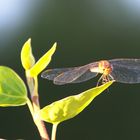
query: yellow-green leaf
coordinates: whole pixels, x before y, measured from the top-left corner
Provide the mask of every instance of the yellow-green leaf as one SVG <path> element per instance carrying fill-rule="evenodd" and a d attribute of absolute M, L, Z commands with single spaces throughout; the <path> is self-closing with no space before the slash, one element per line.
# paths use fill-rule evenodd
<path fill-rule="evenodd" d="M 46 66 L 50 63 L 52 55 L 53 55 L 56 49 L 57 42 L 56 44 L 55 42 L 51 49 L 42 56 L 36 63 L 29 71 L 30 76 L 33 77 L 38 75 L 42 70 L 46 68 Z"/>
<path fill-rule="evenodd" d="M 28 39 L 28 41 L 26 41 L 22 48 L 21 53 L 21 58 L 22 66 L 23 66 L 25 70 L 29 70 L 35 63 L 35 59 L 32 53 L 31 43 L 31 39 Z"/>
<path fill-rule="evenodd" d="M 26 104 L 27 100 L 28 100 L 27 96 L 27 92 L 26 87 L 24 83 L 20 77 L 11 69 L 7 67 L 3 66 L 0 66 L 0 106 L 6 107 L 7 106 L 20 106 Z"/>
<path fill-rule="evenodd" d="M 41 118 L 41 119 L 45 121 L 53 124 L 57 124 L 65 120 L 72 118 L 80 113 L 84 108 L 90 104 L 93 99 L 107 88 L 114 82 L 112 81 L 111 81 L 107 83 L 98 87 L 93 88 L 86 91 L 80 94 L 72 96 L 67 97 L 61 100 L 54 102 L 51 104 L 47 106 L 42 109 L 41 109 L 39 114 Z"/>

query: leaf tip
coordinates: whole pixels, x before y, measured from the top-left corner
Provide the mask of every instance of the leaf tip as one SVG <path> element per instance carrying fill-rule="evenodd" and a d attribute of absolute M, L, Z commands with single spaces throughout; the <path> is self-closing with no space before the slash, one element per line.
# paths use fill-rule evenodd
<path fill-rule="evenodd" d="M 26 71 L 27 70 L 30 69 L 34 64 L 35 63 L 35 59 L 32 53 L 31 40 L 31 38 L 29 38 L 24 44 L 21 51 L 21 59 L 22 65 Z"/>
<path fill-rule="evenodd" d="M 31 43 L 31 39 L 30 37 L 27 41 L 30 45 Z"/>
<path fill-rule="evenodd" d="M 56 51 L 57 43 L 58 42 L 55 42 L 52 47 L 53 53 Z"/>

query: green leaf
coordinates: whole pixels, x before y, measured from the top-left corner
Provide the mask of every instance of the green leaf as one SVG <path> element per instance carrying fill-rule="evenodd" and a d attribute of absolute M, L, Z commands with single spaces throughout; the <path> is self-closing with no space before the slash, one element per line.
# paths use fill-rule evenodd
<path fill-rule="evenodd" d="M 22 80 L 13 70 L 9 68 L 4 66 L 0 66 L 0 106 L 6 107 L 7 106 L 18 106 L 26 104 L 27 100 L 28 100 L 27 96 L 27 92 L 26 87 L 23 81 Z"/>
<path fill-rule="evenodd" d="M 22 66 L 23 66 L 25 70 L 29 70 L 35 63 L 35 59 L 32 53 L 31 43 L 31 39 L 29 37 L 28 41 L 26 41 L 22 48 L 21 53 L 21 58 Z"/>
<path fill-rule="evenodd" d="M 40 110 L 39 117 L 40 115 L 41 119 L 45 121 L 53 124 L 57 124 L 61 122 L 69 119 L 74 117 L 80 113 L 84 108 L 90 104 L 93 99 L 107 88 L 114 82 L 112 81 L 109 82 L 101 86 L 90 89 L 80 94 L 72 96 L 67 97 L 61 100 L 54 102 L 51 104 L 47 106 Z"/>
<path fill-rule="evenodd" d="M 57 43 L 54 43 L 54 44 L 51 49 L 42 56 L 36 63 L 29 71 L 29 75 L 32 77 L 37 76 L 41 71 L 45 69 L 48 64 L 50 63 L 52 56 L 54 53 L 56 49 Z"/>

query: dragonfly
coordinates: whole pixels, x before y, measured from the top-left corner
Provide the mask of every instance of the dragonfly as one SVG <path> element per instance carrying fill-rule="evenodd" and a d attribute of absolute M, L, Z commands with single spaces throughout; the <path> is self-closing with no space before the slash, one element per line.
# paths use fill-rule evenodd
<path fill-rule="evenodd" d="M 97 83 L 97 87 L 100 82 L 103 83 L 105 83 L 109 81 L 113 80 L 117 82 L 131 84 L 140 83 L 140 59 L 135 59 L 119 58 L 121 59 L 102 60 L 101 60 L 87 64 L 82 66 L 67 68 L 61 68 L 49 69 L 45 71 L 41 74 L 41 77 L 50 80 L 52 80 L 54 84 L 59 85 L 61 85 L 73 83 L 79 83 L 84 82 L 91 79 L 95 77 L 99 74 L 101 74 L 101 76 L 98 81 Z"/>

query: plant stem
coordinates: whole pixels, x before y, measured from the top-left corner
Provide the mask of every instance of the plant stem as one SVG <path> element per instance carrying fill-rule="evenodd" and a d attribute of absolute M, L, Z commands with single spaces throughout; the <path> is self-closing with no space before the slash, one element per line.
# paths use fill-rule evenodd
<path fill-rule="evenodd" d="M 52 129 L 52 131 L 51 140 L 56 140 L 56 133 L 58 124 L 53 124 Z"/>
<path fill-rule="evenodd" d="M 28 98 L 27 104 L 33 118 L 34 114 L 34 110 L 30 100 Z"/>
<path fill-rule="evenodd" d="M 39 116 L 37 116 L 38 113 L 40 109 L 39 99 L 38 90 L 38 81 L 37 77 L 31 78 L 33 77 L 28 77 L 27 75 L 27 81 L 29 88 L 31 96 L 32 103 L 31 104 L 30 99 L 27 103 L 33 118 L 34 122 L 36 125 L 40 134 L 42 140 L 50 140 L 49 137 L 49 136 L 45 127 L 45 125 L 43 121 L 41 120 Z"/>
<path fill-rule="evenodd" d="M 50 140 L 47 132 L 46 129 L 44 122 L 40 120 L 35 120 L 37 121 L 34 121 L 37 127 L 40 134 L 42 140 Z"/>

